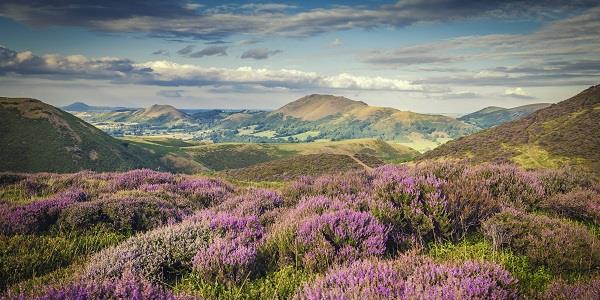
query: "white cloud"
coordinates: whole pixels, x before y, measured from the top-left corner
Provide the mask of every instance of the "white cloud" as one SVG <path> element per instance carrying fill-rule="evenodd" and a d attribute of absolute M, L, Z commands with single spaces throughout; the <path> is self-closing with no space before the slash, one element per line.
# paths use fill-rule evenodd
<path fill-rule="evenodd" d="M 334 75 L 324 75 L 312 72 L 290 69 L 278 69 L 256 68 L 245 66 L 234 68 L 225 68 L 207 67 L 190 64 L 181 64 L 170 61 L 162 60 L 135 63 L 129 60 L 109 57 L 92 59 L 80 55 L 62 56 L 54 54 L 41 56 L 37 56 L 28 51 L 18 52 L 0 46 L 0 75 L 14 73 L 34 77 L 47 77 L 67 79 L 108 79 L 118 83 L 136 83 L 152 85 L 173 86 L 211 86 L 234 85 L 251 85 L 272 88 L 303 89 L 316 89 L 320 88 L 329 89 L 408 91 L 428 92 L 430 90 L 421 85 L 411 83 L 410 81 L 390 78 L 362 76 L 345 73 Z"/>
<path fill-rule="evenodd" d="M 505 90 L 504 94 L 507 95 L 513 95 L 524 96 L 528 96 L 528 95 L 525 91 L 525 90 L 519 87 L 516 88 L 508 89 Z"/>
<path fill-rule="evenodd" d="M 329 47 L 336 48 L 334 47 L 339 47 L 343 45 L 343 41 L 339 38 L 335 38 L 334 41 L 332 41 L 329 45 Z"/>

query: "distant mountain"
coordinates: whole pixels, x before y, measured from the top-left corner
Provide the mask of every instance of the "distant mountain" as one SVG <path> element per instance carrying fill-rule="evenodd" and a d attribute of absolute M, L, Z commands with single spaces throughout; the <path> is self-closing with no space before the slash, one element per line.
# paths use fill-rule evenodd
<path fill-rule="evenodd" d="M 551 105 L 550 103 L 539 103 L 535 104 L 531 104 L 507 109 L 499 107 L 491 106 L 467 115 L 457 118 L 464 122 L 483 128 L 489 128 L 495 126 L 524 117 L 540 109 L 545 108 Z"/>
<path fill-rule="evenodd" d="M 181 123 L 190 123 L 194 120 L 188 115 L 178 110 L 174 107 L 170 105 L 159 105 L 155 104 L 147 108 L 138 110 L 132 113 L 127 119 L 130 122 L 143 123 L 155 125 L 175 125 Z"/>
<path fill-rule="evenodd" d="M 146 125 L 172 127 L 192 124 L 196 122 L 192 117 L 170 105 L 158 105 L 156 104 L 149 107 L 141 109 L 133 110 L 128 109 L 112 111 L 104 113 L 94 114 L 89 116 L 85 116 L 86 120 L 94 123 L 111 122 L 140 123 Z"/>
<path fill-rule="evenodd" d="M 123 110 L 128 108 L 123 107 L 119 107 L 97 106 L 91 106 L 85 103 L 81 102 L 75 102 L 71 104 L 66 106 L 61 107 L 61 109 L 70 112 L 100 112 L 104 111 L 105 112 Z"/>
<path fill-rule="evenodd" d="M 134 145 L 112 138 L 102 131 L 70 114 L 38 100 L 25 98 L 0 98 L 0 171 L 35 172 L 47 171 L 58 172 L 73 172 L 86 169 L 98 171 L 106 171 L 123 170 L 143 167 L 158 168 L 163 166 L 158 157 L 146 150 Z"/>
<path fill-rule="evenodd" d="M 359 138 L 375 138 L 405 142 L 427 141 L 440 143 L 477 131 L 477 127 L 447 116 L 422 114 L 406 111 L 402 111 L 392 108 L 370 106 L 363 102 L 336 96 L 315 94 L 301 98 L 274 111 L 250 114 L 240 113 L 232 115 L 220 122 L 219 126 L 230 129 L 235 129 L 245 127 L 252 127 L 255 132 L 266 132 L 280 138 L 293 137 L 306 133 L 311 133 L 315 139 L 341 140 Z"/>
<path fill-rule="evenodd" d="M 572 98 L 539 110 L 521 119 L 503 124 L 450 142 L 424 154 L 420 159 L 465 158 L 472 162 L 501 161 L 512 161 L 526 167 L 558 167 L 562 165 L 567 165 L 584 168 L 600 176 L 600 84 L 589 88 Z"/>
<path fill-rule="evenodd" d="M 367 108 L 367 104 L 361 101 L 356 101 L 337 96 L 313 94 L 299 99 L 288 104 L 272 112 L 271 115 L 280 114 L 297 118 L 308 121 L 315 121 L 330 116 L 338 114 L 342 115 Z"/>

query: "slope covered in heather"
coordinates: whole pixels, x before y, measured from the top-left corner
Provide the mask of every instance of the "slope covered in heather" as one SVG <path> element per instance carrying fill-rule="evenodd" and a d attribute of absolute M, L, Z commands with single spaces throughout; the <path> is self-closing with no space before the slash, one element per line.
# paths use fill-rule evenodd
<path fill-rule="evenodd" d="M 512 161 L 527 167 L 557 167 L 563 165 L 569 165 L 583 168 L 600 175 L 600 84 L 589 88 L 571 98 L 537 111 L 522 119 L 504 124 L 448 143 L 424 154 L 421 159 L 456 158 L 466 158 L 474 162 L 499 161 Z"/>
<path fill-rule="evenodd" d="M 459 120 L 482 128 L 488 128 L 499 125 L 504 123 L 522 118 L 540 109 L 550 106 L 552 104 L 546 103 L 538 103 L 534 104 L 525 105 L 507 109 L 499 107 L 488 107 L 473 113 L 468 114 L 457 119 Z"/>

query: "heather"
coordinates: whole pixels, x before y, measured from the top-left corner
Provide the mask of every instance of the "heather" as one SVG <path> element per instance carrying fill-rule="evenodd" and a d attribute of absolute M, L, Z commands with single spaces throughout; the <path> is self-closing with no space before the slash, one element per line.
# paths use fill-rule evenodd
<path fill-rule="evenodd" d="M 402 256 L 395 260 L 384 261 L 374 260 L 359 261 L 349 266 L 336 268 L 299 289 L 294 299 L 342 299 L 346 298 L 357 299 L 513 299 L 517 297 L 516 280 L 505 270 L 496 264 L 470 261 L 458 264 L 437 264 L 425 258 L 412 256 Z"/>
<path fill-rule="evenodd" d="M 600 249 L 598 215 L 599 184 L 588 176 L 569 170 L 526 170 L 510 165 L 485 164 L 474 166 L 451 162 L 410 165 L 384 165 L 368 171 L 352 171 L 319 176 L 301 176 L 294 180 L 276 183 L 229 181 L 220 178 L 174 174 L 146 169 L 117 173 L 82 172 L 75 174 L 1 174 L 0 179 L 0 287 L 5 296 L 41 297 L 66 299 L 87 298 L 122 299 L 126 298 L 277 299 L 366 298 L 445 299 L 499 299 L 561 297 L 570 293 L 584 299 L 593 291 L 600 273 Z"/>

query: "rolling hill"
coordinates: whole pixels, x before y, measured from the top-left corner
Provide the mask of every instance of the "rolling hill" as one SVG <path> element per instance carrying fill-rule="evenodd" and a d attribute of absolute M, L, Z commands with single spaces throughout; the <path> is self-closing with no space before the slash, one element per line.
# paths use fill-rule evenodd
<path fill-rule="evenodd" d="M 510 161 L 515 162 L 525 167 L 547 167 L 552 168 L 567 165 L 585 169 L 600 176 L 600 84 L 589 88 L 571 98 L 537 111 L 521 119 L 503 124 L 447 143 L 422 155 L 419 159 L 465 158 L 472 162 L 499 161 Z"/>
<path fill-rule="evenodd" d="M 173 127 L 185 125 L 191 125 L 195 123 L 195 121 L 192 117 L 170 105 L 158 105 L 156 104 L 149 107 L 135 110 L 136 109 L 122 109 L 108 112 L 86 115 L 82 115 L 86 120 L 94 123 L 111 122 L 136 123 L 144 125 L 167 127 Z"/>
<path fill-rule="evenodd" d="M 499 125 L 504 123 L 522 118 L 540 109 L 550 106 L 552 104 L 546 103 L 536 103 L 507 109 L 499 107 L 491 106 L 470 114 L 463 116 L 457 119 L 466 123 L 474 125 L 484 129 Z"/>
<path fill-rule="evenodd" d="M 359 139 L 329 142 L 295 143 L 223 143 L 214 144 L 210 143 L 186 142 L 178 140 L 150 137 L 129 137 L 124 140 L 152 149 L 157 153 L 178 157 L 182 163 L 184 157 L 213 171 L 243 168 L 280 159 L 289 158 L 300 155 L 329 154 L 344 155 L 356 158 L 363 163 L 369 166 L 385 163 L 402 162 L 414 159 L 420 153 L 415 150 L 401 145 L 388 143 L 382 140 L 368 139 Z"/>
<path fill-rule="evenodd" d="M 284 181 L 296 179 L 302 176 L 316 176 L 325 174 L 361 170 L 365 169 L 364 164 L 348 155 L 338 154 L 319 154 L 297 155 L 289 157 L 266 162 L 238 169 L 227 170 L 221 173 L 226 177 L 237 180 L 254 181 Z"/>
<path fill-rule="evenodd" d="M 111 171 L 145 167 L 156 168 L 167 168 L 161 162 L 159 157 L 144 149 L 126 142 L 115 139 L 93 126 L 74 116 L 38 100 L 25 98 L 2 98 L 0 100 L 0 165 L 0 171 L 33 172 L 49 171 L 54 172 L 74 172 L 86 169 L 98 171 Z"/>
<path fill-rule="evenodd" d="M 255 114 L 235 114 L 222 121 L 219 126 L 226 129 L 235 130 L 241 128 L 251 128 L 252 132 L 246 134 L 263 137 L 268 134 L 271 138 L 296 139 L 303 134 L 311 136 L 310 140 L 320 139 L 339 140 L 362 138 L 374 138 L 408 143 L 423 140 L 440 144 L 450 139 L 456 138 L 477 131 L 477 127 L 447 116 L 422 114 L 406 111 L 402 111 L 392 108 L 370 106 L 363 102 L 351 100 L 343 97 L 313 94 L 294 101 L 274 111 Z"/>

